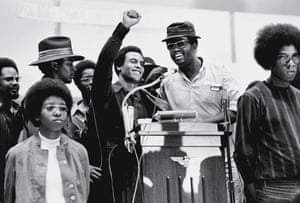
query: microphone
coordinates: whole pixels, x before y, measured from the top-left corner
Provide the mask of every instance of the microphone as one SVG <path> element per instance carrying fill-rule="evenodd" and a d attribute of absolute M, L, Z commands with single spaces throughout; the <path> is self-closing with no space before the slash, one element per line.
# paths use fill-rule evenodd
<path fill-rule="evenodd" d="M 229 111 L 230 101 L 229 95 L 227 89 L 225 88 L 220 84 L 213 84 L 209 86 L 211 91 L 221 92 L 221 106 L 220 111 L 224 113 L 224 121 L 221 123 L 219 123 L 218 128 L 220 131 L 229 132 L 231 129 L 231 120 Z"/>
<path fill-rule="evenodd" d="M 227 89 L 223 88 L 222 89 L 222 93 L 221 106 L 221 110 L 224 114 L 224 132 L 230 132 L 231 130 L 231 121 L 229 109 L 230 104 L 230 100 Z"/>
<path fill-rule="evenodd" d="M 127 102 L 128 98 L 136 92 L 141 90 L 147 93 L 146 89 L 150 87 L 152 87 L 159 83 L 166 77 L 171 73 L 165 72 L 158 77 L 153 81 L 147 84 L 142 85 L 135 88 L 130 91 L 124 98 L 121 105 L 123 120 L 123 122 L 125 130 L 124 143 L 128 151 L 132 153 L 134 145 L 136 144 L 135 137 L 136 136 L 135 131 L 131 130 L 134 128 L 134 107 L 132 106 L 128 106 Z"/>

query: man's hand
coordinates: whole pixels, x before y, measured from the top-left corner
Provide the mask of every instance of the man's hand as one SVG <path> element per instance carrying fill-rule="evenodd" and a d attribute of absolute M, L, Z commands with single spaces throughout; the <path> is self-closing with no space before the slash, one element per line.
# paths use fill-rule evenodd
<path fill-rule="evenodd" d="M 93 179 L 100 179 L 101 175 L 102 177 L 102 172 L 101 168 L 91 165 L 89 166 L 90 172 L 90 182 L 93 182 Z"/>
<path fill-rule="evenodd" d="M 140 21 L 141 17 L 141 16 L 137 11 L 133 10 L 130 10 L 123 12 L 123 18 L 122 22 L 125 27 L 129 28 L 136 24 Z"/>
<path fill-rule="evenodd" d="M 134 132 L 130 132 L 132 133 L 129 133 L 129 136 L 125 138 L 124 143 L 124 144 L 126 148 L 129 153 L 133 153 L 136 142 L 135 138 L 136 134 Z"/>

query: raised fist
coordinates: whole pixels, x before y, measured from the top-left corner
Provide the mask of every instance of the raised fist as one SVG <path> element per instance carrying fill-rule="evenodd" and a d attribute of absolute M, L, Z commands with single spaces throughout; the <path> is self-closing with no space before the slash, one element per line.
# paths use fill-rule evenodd
<path fill-rule="evenodd" d="M 129 11 L 124 11 L 123 14 L 123 18 L 122 22 L 125 27 L 129 28 L 136 24 L 140 21 L 141 17 L 141 16 L 137 11 L 133 10 L 127 10 Z"/>

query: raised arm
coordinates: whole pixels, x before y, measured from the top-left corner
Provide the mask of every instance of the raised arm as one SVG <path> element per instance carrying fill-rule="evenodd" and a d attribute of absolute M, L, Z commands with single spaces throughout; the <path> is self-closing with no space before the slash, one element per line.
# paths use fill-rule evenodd
<path fill-rule="evenodd" d="M 93 81 L 92 92 L 92 101 L 98 105 L 103 105 L 110 96 L 112 92 L 111 86 L 112 82 L 113 70 L 113 64 L 122 44 L 123 39 L 129 31 L 129 29 L 140 21 L 141 17 L 139 13 L 134 10 L 124 11 L 123 15 L 122 22 L 118 24 L 114 31 L 112 35 L 107 41 L 102 49 L 100 53 L 97 61 L 96 68 Z"/>

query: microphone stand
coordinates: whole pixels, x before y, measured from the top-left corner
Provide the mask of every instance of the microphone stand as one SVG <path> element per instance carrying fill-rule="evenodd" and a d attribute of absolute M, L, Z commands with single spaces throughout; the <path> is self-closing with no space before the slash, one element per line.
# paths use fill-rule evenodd
<path fill-rule="evenodd" d="M 223 142 L 226 149 L 227 162 L 228 170 L 228 187 L 229 193 L 230 203 L 235 203 L 234 185 L 232 171 L 231 159 L 230 150 L 230 137 L 232 134 L 232 128 L 230 119 L 230 115 L 228 107 L 229 103 L 229 98 L 227 94 L 225 94 L 226 98 L 224 99 L 222 99 L 222 103 L 224 114 L 224 127 L 223 125 L 224 137 Z M 225 91 L 227 90 L 223 90 L 223 92 Z"/>
<path fill-rule="evenodd" d="M 121 105 L 122 111 L 123 122 L 125 131 L 125 145 L 128 151 L 132 153 L 132 149 L 130 149 L 130 145 L 134 145 L 135 144 L 135 140 L 132 133 L 133 133 L 133 129 L 135 129 L 132 122 L 129 121 L 129 117 L 128 115 L 130 109 L 132 112 L 132 109 L 127 103 L 128 98 L 136 92 L 140 90 L 145 91 L 145 89 L 153 86 L 160 82 L 163 79 L 164 75 L 162 75 L 152 82 L 151 83 L 139 86 L 131 90 L 124 98 Z M 134 119 L 133 116 L 132 119 Z"/>

